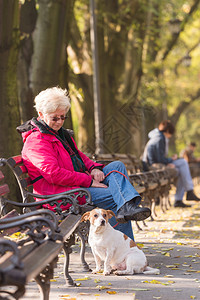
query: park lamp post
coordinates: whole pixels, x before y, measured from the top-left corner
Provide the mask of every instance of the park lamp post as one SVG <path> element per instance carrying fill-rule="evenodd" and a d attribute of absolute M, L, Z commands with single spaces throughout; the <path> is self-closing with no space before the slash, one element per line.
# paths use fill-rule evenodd
<path fill-rule="evenodd" d="M 99 75 L 98 53 L 97 40 L 96 20 L 95 7 L 95 0 L 90 0 L 90 30 L 91 48 L 92 52 L 93 70 L 93 88 L 94 108 L 94 114 L 95 134 L 95 153 L 98 154 L 102 153 L 102 140 L 101 119 L 101 109 L 100 96 Z"/>

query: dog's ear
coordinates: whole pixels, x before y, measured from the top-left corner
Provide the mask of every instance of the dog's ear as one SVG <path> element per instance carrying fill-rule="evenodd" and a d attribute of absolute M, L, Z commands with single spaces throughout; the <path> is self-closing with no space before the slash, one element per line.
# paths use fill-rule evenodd
<path fill-rule="evenodd" d="M 113 211 L 109 210 L 107 210 L 108 216 L 109 219 L 113 217 L 114 215 L 115 217 L 115 213 Z"/>
<path fill-rule="evenodd" d="M 84 213 L 81 218 L 81 222 L 86 221 L 90 219 L 90 211 L 87 211 L 89 212 Z"/>

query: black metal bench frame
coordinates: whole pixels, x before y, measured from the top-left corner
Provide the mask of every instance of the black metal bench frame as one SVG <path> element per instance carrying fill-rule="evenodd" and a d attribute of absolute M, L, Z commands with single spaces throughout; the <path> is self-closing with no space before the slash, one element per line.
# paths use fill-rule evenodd
<path fill-rule="evenodd" d="M 68 270 L 70 254 L 72 252 L 71 247 L 75 242 L 75 236 L 78 236 L 81 240 L 81 247 L 80 256 L 84 271 L 89 271 L 90 269 L 85 259 L 85 245 L 87 238 L 89 227 L 80 223 L 81 215 L 86 211 L 94 208 L 91 202 L 91 197 L 89 192 L 85 188 L 80 188 L 54 195 L 37 195 L 31 192 L 32 184 L 30 178 L 24 165 L 21 156 L 19 155 L 7 159 L 3 158 L 0 159 L 0 166 L 8 166 L 16 177 L 18 185 L 19 185 L 22 197 L 22 202 L 18 203 L 7 198 L 7 194 L 9 193 L 9 187 L 7 182 L 0 186 L 1 206 L 1 215 L 6 214 L 6 208 L 8 204 L 19 208 L 21 207 L 24 213 L 31 210 L 37 210 L 47 203 L 52 206 L 55 206 L 54 210 L 59 221 L 59 226 L 63 240 L 63 249 L 65 254 L 64 273 L 67 284 L 71 286 L 75 285 L 73 280 L 69 274 Z M 78 205 L 78 197 L 82 197 L 86 196 L 86 205 Z M 66 205 L 71 203 L 71 207 L 67 211 L 62 211 L 61 205 Z M 37 202 L 36 203 L 35 197 L 45 199 Z M 0 179 L 3 179 L 3 174 L 0 170 Z"/>

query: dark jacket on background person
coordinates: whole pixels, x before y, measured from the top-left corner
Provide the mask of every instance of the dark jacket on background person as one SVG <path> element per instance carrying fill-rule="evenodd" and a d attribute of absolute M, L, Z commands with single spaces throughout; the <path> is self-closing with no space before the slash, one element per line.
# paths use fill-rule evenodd
<path fill-rule="evenodd" d="M 172 162 L 173 161 L 172 158 L 167 158 L 166 155 L 166 142 L 164 134 L 157 128 L 156 128 L 151 131 L 150 131 L 148 135 L 149 139 L 150 139 L 146 145 L 142 159 L 145 164 L 151 165 L 155 163 L 161 163 L 166 165 Z"/>

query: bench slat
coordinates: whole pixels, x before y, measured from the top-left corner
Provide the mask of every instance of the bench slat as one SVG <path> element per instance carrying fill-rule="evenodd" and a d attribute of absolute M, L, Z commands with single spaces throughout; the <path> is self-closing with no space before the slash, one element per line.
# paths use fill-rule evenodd
<path fill-rule="evenodd" d="M 81 219 L 81 215 L 78 215 L 70 214 L 62 221 L 59 227 L 61 231 L 60 232 L 60 233 L 64 238 L 65 241 L 74 231 L 79 224 Z"/>
<path fill-rule="evenodd" d="M 0 186 L 0 196 L 3 196 L 9 193 L 10 192 L 9 187 L 7 184 L 4 184 Z"/>
<path fill-rule="evenodd" d="M 28 283 L 31 279 L 36 277 L 41 271 L 43 271 L 48 264 L 53 261 L 54 257 L 55 259 L 61 251 L 64 244 L 60 241 L 50 241 L 50 240 L 45 242 L 38 247 L 32 252 L 23 260 L 24 264 L 24 268 L 23 270 L 26 275 L 26 282 Z"/>
<path fill-rule="evenodd" d="M 0 172 L 0 181 L 4 179 L 4 176 L 1 170 Z"/>
<path fill-rule="evenodd" d="M 19 156 L 15 156 L 8 158 L 7 162 L 8 162 L 10 166 L 14 168 L 15 166 L 23 163 L 21 155 L 17 155 Z"/>

